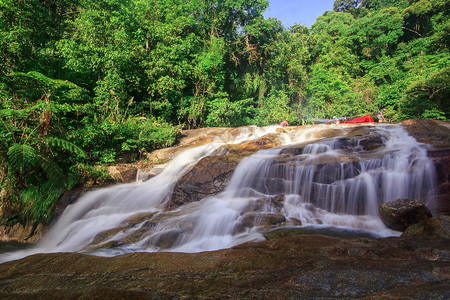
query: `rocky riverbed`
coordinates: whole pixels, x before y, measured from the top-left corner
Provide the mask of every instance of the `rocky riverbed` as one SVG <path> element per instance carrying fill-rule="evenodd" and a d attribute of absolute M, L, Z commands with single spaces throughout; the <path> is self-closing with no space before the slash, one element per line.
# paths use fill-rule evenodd
<path fill-rule="evenodd" d="M 448 299 L 450 295 L 450 239 L 385 238 L 381 239 L 357 238 L 339 238 L 320 235 L 307 235 L 295 230 L 284 229 L 267 234 L 268 241 L 255 243 L 246 243 L 230 249 L 193 254 L 173 253 L 135 253 L 111 258 L 97 257 L 74 253 L 39 254 L 0 265 L 0 299 L 319 299 L 341 298 L 390 299 Z"/>

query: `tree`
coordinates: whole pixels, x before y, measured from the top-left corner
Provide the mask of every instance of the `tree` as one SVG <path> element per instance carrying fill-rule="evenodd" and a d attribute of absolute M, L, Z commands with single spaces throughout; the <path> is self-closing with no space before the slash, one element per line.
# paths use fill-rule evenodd
<path fill-rule="evenodd" d="M 59 0 L 47 1 L 32 0 L 28 1 L 5 0 L 0 3 L 0 57 L 2 58 L 0 62 L 0 69 L 4 76 L 13 71 L 27 71 L 31 69 L 42 72 L 52 70 L 51 76 L 60 71 L 58 63 L 58 59 L 53 51 L 55 42 L 60 39 L 64 32 L 66 21 L 73 18 L 72 10 L 76 9 L 78 1 Z M 47 68 L 50 64 L 53 68 Z"/>
<path fill-rule="evenodd" d="M 333 10 L 337 12 L 348 12 L 355 9 L 361 4 L 362 0 L 336 0 L 333 5 Z"/>
<path fill-rule="evenodd" d="M 391 8 L 389 9 L 385 9 L 371 13 L 363 17 L 358 19 L 354 26 L 352 34 L 356 37 L 353 40 L 359 56 L 365 56 L 369 58 L 374 57 L 379 58 L 384 55 L 390 55 L 394 52 L 399 40 L 403 34 L 403 20 L 397 8 Z"/>

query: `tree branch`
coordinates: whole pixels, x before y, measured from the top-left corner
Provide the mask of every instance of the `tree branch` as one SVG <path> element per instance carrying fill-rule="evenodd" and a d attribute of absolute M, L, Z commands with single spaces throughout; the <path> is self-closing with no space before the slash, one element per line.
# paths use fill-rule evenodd
<path fill-rule="evenodd" d="M 422 35 L 418 32 L 415 30 L 402 26 L 402 30 L 403 29 L 407 30 L 416 34 L 420 37 L 422 37 Z"/>

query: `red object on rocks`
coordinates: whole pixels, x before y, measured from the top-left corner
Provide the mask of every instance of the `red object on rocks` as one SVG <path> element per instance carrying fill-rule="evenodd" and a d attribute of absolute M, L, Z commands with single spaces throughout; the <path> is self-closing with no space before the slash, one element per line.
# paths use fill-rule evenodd
<path fill-rule="evenodd" d="M 365 116 L 359 117 L 352 120 L 346 121 L 342 121 L 339 123 L 361 123 L 370 122 L 374 122 L 373 118 L 369 115 L 367 115 Z"/>

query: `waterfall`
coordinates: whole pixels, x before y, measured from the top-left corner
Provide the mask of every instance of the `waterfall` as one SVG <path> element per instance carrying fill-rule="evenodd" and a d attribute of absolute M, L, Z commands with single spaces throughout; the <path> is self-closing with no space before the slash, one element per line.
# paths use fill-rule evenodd
<path fill-rule="evenodd" d="M 218 137 L 211 143 L 184 151 L 167 164 L 160 174 L 146 181 L 103 188 L 87 193 L 67 209 L 36 247 L 30 250 L 1 255 L 0 262 L 20 258 L 34 253 L 61 252 L 82 252 L 97 255 L 112 256 L 130 252 L 159 251 L 197 252 L 227 248 L 244 242 L 264 240 L 262 231 L 275 226 L 307 226 L 344 228 L 350 230 L 364 230 L 378 236 L 390 236 L 399 234 L 386 228 L 378 218 L 378 207 L 381 203 L 399 198 L 411 198 L 426 202 L 436 182 L 434 168 L 426 153 L 426 147 L 409 136 L 400 125 L 383 125 L 370 125 L 370 132 L 375 133 L 379 148 L 367 150 L 363 138 L 351 136 L 353 125 L 297 127 L 289 132 L 277 132 L 282 145 L 274 149 L 262 150 L 241 160 L 234 172 L 226 189 L 219 194 L 168 210 L 167 205 L 177 181 L 202 158 L 208 155 L 217 155 L 217 150 L 223 145 L 251 140 L 276 132 L 279 127 L 275 126 L 262 128 L 252 127 L 241 128 L 239 135 L 231 140 L 228 136 Z M 317 132 L 330 129 L 334 130 L 333 137 L 317 137 Z"/>

